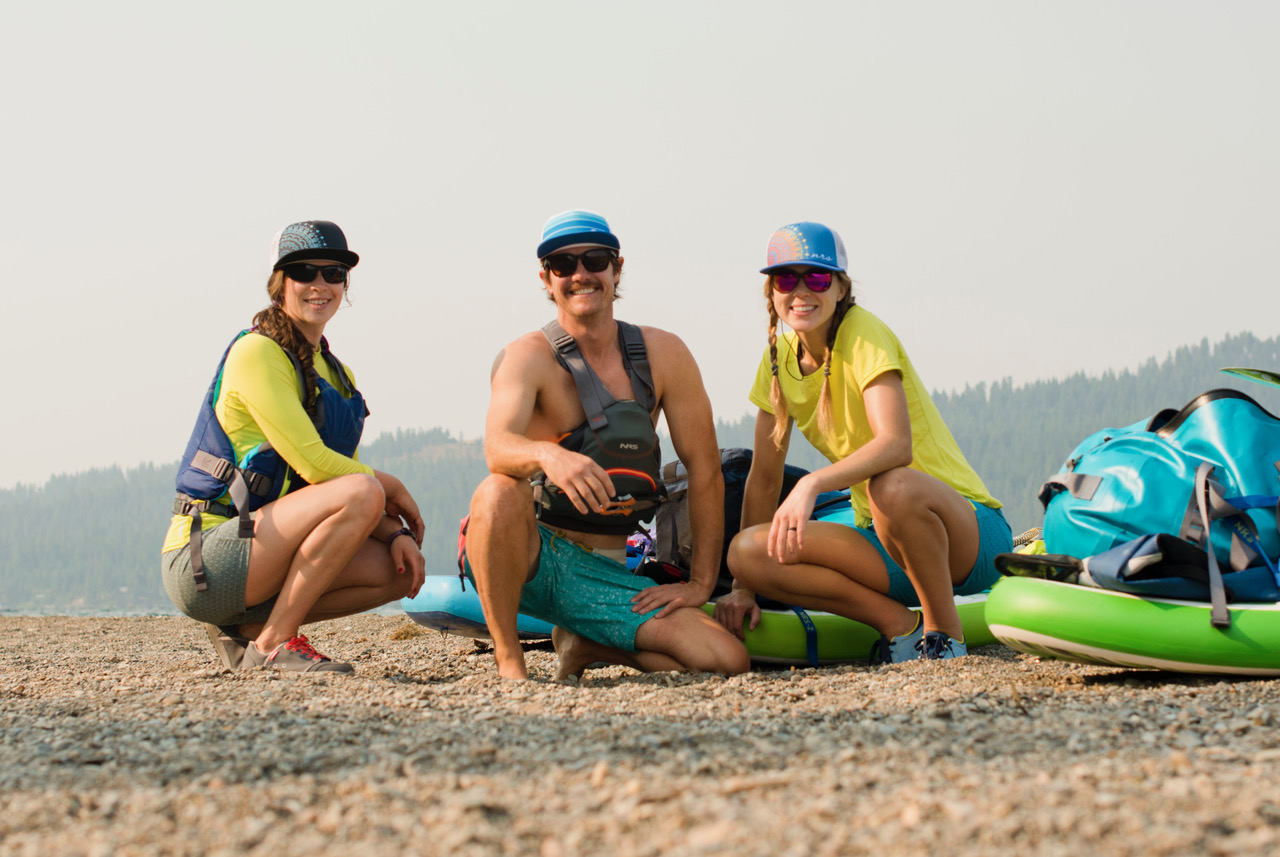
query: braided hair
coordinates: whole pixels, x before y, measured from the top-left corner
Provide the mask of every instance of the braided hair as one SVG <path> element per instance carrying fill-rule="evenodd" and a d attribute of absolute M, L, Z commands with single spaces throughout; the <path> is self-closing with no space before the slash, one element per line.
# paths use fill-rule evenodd
<path fill-rule="evenodd" d="M 253 324 L 255 329 L 275 342 L 288 353 L 296 356 L 302 367 L 304 379 L 303 405 L 308 414 L 314 418 L 319 378 L 314 366 L 315 348 L 283 309 L 283 298 L 285 275 L 282 270 L 275 270 L 267 282 L 267 292 L 272 304 L 254 315 Z"/>
<path fill-rule="evenodd" d="M 855 305 L 851 280 L 845 272 L 833 272 L 833 282 L 844 289 L 845 294 L 836 305 L 834 313 L 828 325 L 823 362 L 823 379 L 817 413 L 819 430 L 826 435 L 832 428 L 830 381 L 832 350 L 840 325 L 848 311 Z M 781 452 L 790 416 L 780 383 L 777 338 L 779 319 L 773 304 L 773 285 L 771 276 L 766 278 L 764 291 L 769 319 L 769 355 L 772 377 L 769 396 L 775 419 L 772 437 L 776 448 Z M 803 348 L 797 337 L 797 360 L 802 356 Z"/>

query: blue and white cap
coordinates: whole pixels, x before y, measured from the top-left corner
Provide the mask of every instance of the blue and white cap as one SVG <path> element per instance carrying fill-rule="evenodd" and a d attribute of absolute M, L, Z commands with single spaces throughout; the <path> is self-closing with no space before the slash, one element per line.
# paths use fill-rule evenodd
<path fill-rule="evenodd" d="M 768 242 L 766 266 L 759 271 L 767 274 L 777 268 L 792 265 L 804 265 L 832 271 L 847 272 L 847 254 L 841 238 L 835 231 L 822 224 L 806 221 L 783 226 L 773 233 Z"/>
<path fill-rule="evenodd" d="M 281 229 L 274 237 L 271 247 L 270 260 L 274 271 L 294 262 L 307 259 L 331 260 L 352 268 L 359 262 L 359 255 L 349 250 L 344 233 L 336 224 L 328 221 L 303 221 L 289 224 Z"/>
<path fill-rule="evenodd" d="M 544 225 L 541 242 L 537 249 L 537 257 L 541 259 L 561 248 L 577 244 L 593 244 L 617 250 L 621 249 L 619 240 L 612 232 L 604 217 L 594 212 L 583 210 L 569 210 L 553 216 Z"/>

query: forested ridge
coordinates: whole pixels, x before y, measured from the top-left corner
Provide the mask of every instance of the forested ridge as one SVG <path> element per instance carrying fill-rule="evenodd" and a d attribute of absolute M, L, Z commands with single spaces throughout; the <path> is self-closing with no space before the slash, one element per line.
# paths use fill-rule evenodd
<path fill-rule="evenodd" d="M 1039 523 L 1041 512 L 1035 493 L 1081 439 L 1099 428 L 1131 424 L 1167 407 L 1179 408 L 1201 392 L 1224 386 L 1244 390 L 1269 410 L 1280 415 L 1280 390 L 1221 374 L 1222 366 L 1244 366 L 1280 370 L 1280 338 L 1260 339 L 1247 333 L 1177 349 L 1161 360 L 1151 359 L 1137 369 L 1014 385 L 1009 379 L 932 395 L 963 451 L 993 494 L 1004 503 L 1015 533 Z M 160 583 L 159 554 L 173 497 L 174 464 L 112 467 L 53 477 L 42 486 L 21 486 L 0 492 L 0 610 L 173 611 Z M 455 567 L 457 525 L 473 489 L 486 473 L 480 441 L 463 441 L 440 429 L 388 432 L 360 447 L 363 462 L 401 477 L 419 503 L 428 529 L 424 547 L 429 573 L 447 573 Z M 750 415 L 717 423 L 719 445 L 751 447 L 755 417 Z M 825 462 L 796 434 L 789 460 L 810 469 Z"/>

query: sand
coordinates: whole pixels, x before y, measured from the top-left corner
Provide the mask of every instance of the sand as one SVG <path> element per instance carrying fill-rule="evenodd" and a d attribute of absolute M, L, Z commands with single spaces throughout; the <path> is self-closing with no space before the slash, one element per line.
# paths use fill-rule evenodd
<path fill-rule="evenodd" d="M 492 657 L 469 640 L 423 632 L 403 617 L 367 615 L 308 628 L 321 651 L 356 664 L 357 675 L 320 677 L 222 671 L 200 626 L 182 618 L 0 618 L 0 855 L 476 854 L 599 855 L 733 854 L 738 855 L 1077 855 L 1274 854 L 1280 851 L 1280 683 L 1160 674 L 1045 661 L 990 645 L 956 661 L 755 672 L 731 679 L 701 674 L 641 675 L 622 668 L 592 670 L 578 683 L 552 683 L 553 652 L 528 652 L 533 682 L 515 685 L 495 677 Z"/>

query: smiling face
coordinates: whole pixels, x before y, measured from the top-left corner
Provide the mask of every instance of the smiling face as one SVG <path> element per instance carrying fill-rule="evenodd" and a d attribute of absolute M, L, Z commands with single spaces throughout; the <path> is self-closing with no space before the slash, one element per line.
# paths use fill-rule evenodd
<path fill-rule="evenodd" d="M 285 274 L 279 305 L 313 344 L 318 344 L 325 326 L 337 312 L 346 287 L 345 283 L 330 284 L 317 272 L 311 282 L 300 282 Z M 303 260 L 313 266 L 329 266 L 339 264 L 331 260 Z"/>
<path fill-rule="evenodd" d="M 580 259 L 571 275 L 561 276 L 544 266 L 540 275 L 548 296 L 561 311 L 576 316 L 588 316 L 607 310 L 617 298 L 617 286 L 623 261 L 619 255 L 616 260 L 602 271 L 595 273 L 589 271 Z M 582 244 L 569 246 L 557 250 L 558 254 L 579 255 L 586 251 L 599 248 L 599 245 Z"/>
<path fill-rule="evenodd" d="M 820 292 L 812 292 L 801 277 L 793 291 L 783 292 L 774 286 L 772 274 L 769 279 L 770 299 L 779 320 L 806 339 L 812 336 L 823 337 L 838 305 L 848 293 L 848 286 L 841 277 L 832 277 L 830 288 Z M 813 268 L 797 265 L 784 269 L 800 275 Z"/>

